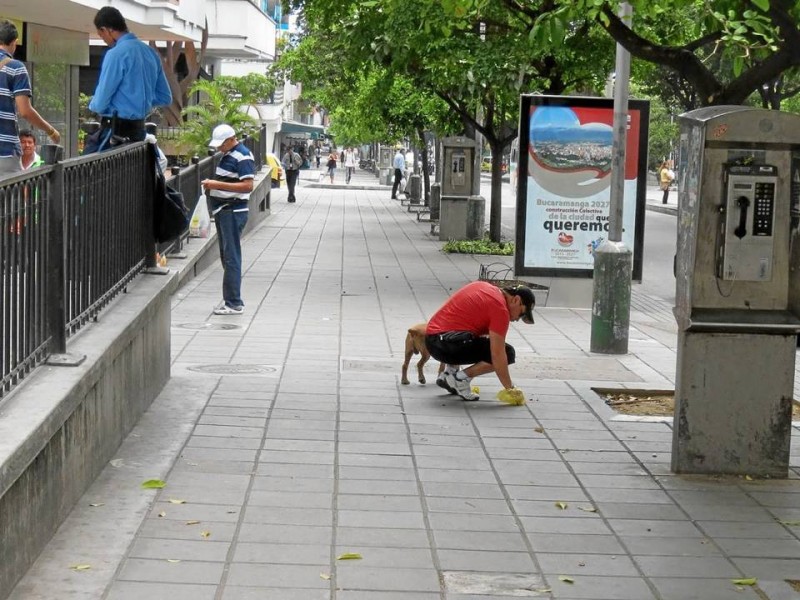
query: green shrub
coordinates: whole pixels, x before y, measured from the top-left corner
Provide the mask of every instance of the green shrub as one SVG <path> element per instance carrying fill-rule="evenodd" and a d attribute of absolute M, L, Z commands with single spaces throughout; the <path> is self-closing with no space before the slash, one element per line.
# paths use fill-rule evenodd
<path fill-rule="evenodd" d="M 464 241 L 451 240 L 445 243 L 442 249 L 445 253 L 479 254 L 508 256 L 514 254 L 515 246 L 513 242 L 493 242 L 487 239 L 479 240 L 462 240 Z"/>

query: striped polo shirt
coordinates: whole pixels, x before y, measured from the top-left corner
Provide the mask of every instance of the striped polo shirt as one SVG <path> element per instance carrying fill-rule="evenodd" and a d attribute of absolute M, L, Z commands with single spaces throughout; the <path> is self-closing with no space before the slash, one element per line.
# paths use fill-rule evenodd
<path fill-rule="evenodd" d="M 241 141 L 232 149 L 223 155 L 216 170 L 214 180 L 234 183 L 249 179 L 255 179 L 255 165 L 253 157 L 250 151 Z M 237 203 L 243 203 L 243 207 L 237 207 L 236 211 L 247 210 L 247 201 L 251 193 L 240 193 L 221 190 L 211 190 L 210 195 L 216 200 L 226 200 Z"/>
<path fill-rule="evenodd" d="M 20 61 L 12 59 L 0 68 L 0 156 L 21 156 L 21 149 L 18 134 L 17 118 L 15 96 L 23 94 L 31 96 L 31 88 L 28 73 L 24 64 Z M 0 61 L 12 56 L 4 50 L 0 50 Z"/>

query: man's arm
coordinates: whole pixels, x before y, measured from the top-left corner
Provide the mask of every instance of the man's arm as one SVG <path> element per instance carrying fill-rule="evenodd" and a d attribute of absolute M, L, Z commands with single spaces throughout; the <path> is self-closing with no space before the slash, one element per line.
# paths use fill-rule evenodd
<path fill-rule="evenodd" d="M 95 113 L 102 116 L 111 116 L 110 102 L 112 97 L 119 87 L 122 79 L 122 71 L 121 66 L 111 48 L 106 54 L 103 60 L 99 79 L 95 91 L 95 93 L 89 105 L 89 109 Z"/>
<path fill-rule="evenodd" d="M 18 114 L 30 123 L 35 127 L 44 131 L 53 142 L 57 144 L 60 140 L 60 134 L 52 125 L 42 118 L 40 114 L 33 108 L 30 97 L 25 94 L 20 94 L 15 96 L 15 101 Z"/>
<path fill-rule="evenodd" d="M 492 365 L 501 384 L 507 389 L 513 388 L 513 384 L 510 377 L 508 361 L 505 346 L 505 337 L 490 330 L 489 336 Z"/>
<path fill-rule="evenodd" d="M 248 193 L 252 191 L 254 186 L 254 179 L 247 179 L 237 182 L 225 182 L 212 179 L 206 179 L 201 182 L 203 189 L 207 191 L 212 190 L 228 191 L 238 193 Z"/>

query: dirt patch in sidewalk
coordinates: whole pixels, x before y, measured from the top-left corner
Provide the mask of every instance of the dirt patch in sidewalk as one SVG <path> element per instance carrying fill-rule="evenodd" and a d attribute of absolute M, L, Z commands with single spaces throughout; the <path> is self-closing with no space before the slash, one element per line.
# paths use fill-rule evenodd
<path fill-rule="evenodd" d="M 607 405 L 620 414 L 640 416 L 673 416 L 674 408 L 674 390 L 652 390 L 618 389 L 614 390 L 594 388 L 594 391 L 602 397 Z M 800 403 L 793 400 L 792 421 L 800 421 Z"/>

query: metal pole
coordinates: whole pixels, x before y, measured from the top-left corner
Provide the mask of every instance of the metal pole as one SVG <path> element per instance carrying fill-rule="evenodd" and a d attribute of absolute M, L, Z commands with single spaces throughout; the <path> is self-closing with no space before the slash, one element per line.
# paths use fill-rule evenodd
<path fill-rule="evenodd" d="M 611 354 L 624 354 L 628 352 L 632 259 L 632 251 L 622 243 L 627 128 L 628 124 L 628 111 L 630 54 L 618 43 L 616 49 L 616 72 L 614 90 L 612 159 L 609 217 L 609 238 L 595 250 L 590 351 L 598 353 Z M 631 23 L 632 7 L 628 2 L 621 2 L 619 16 L 628 27 Z"/>

